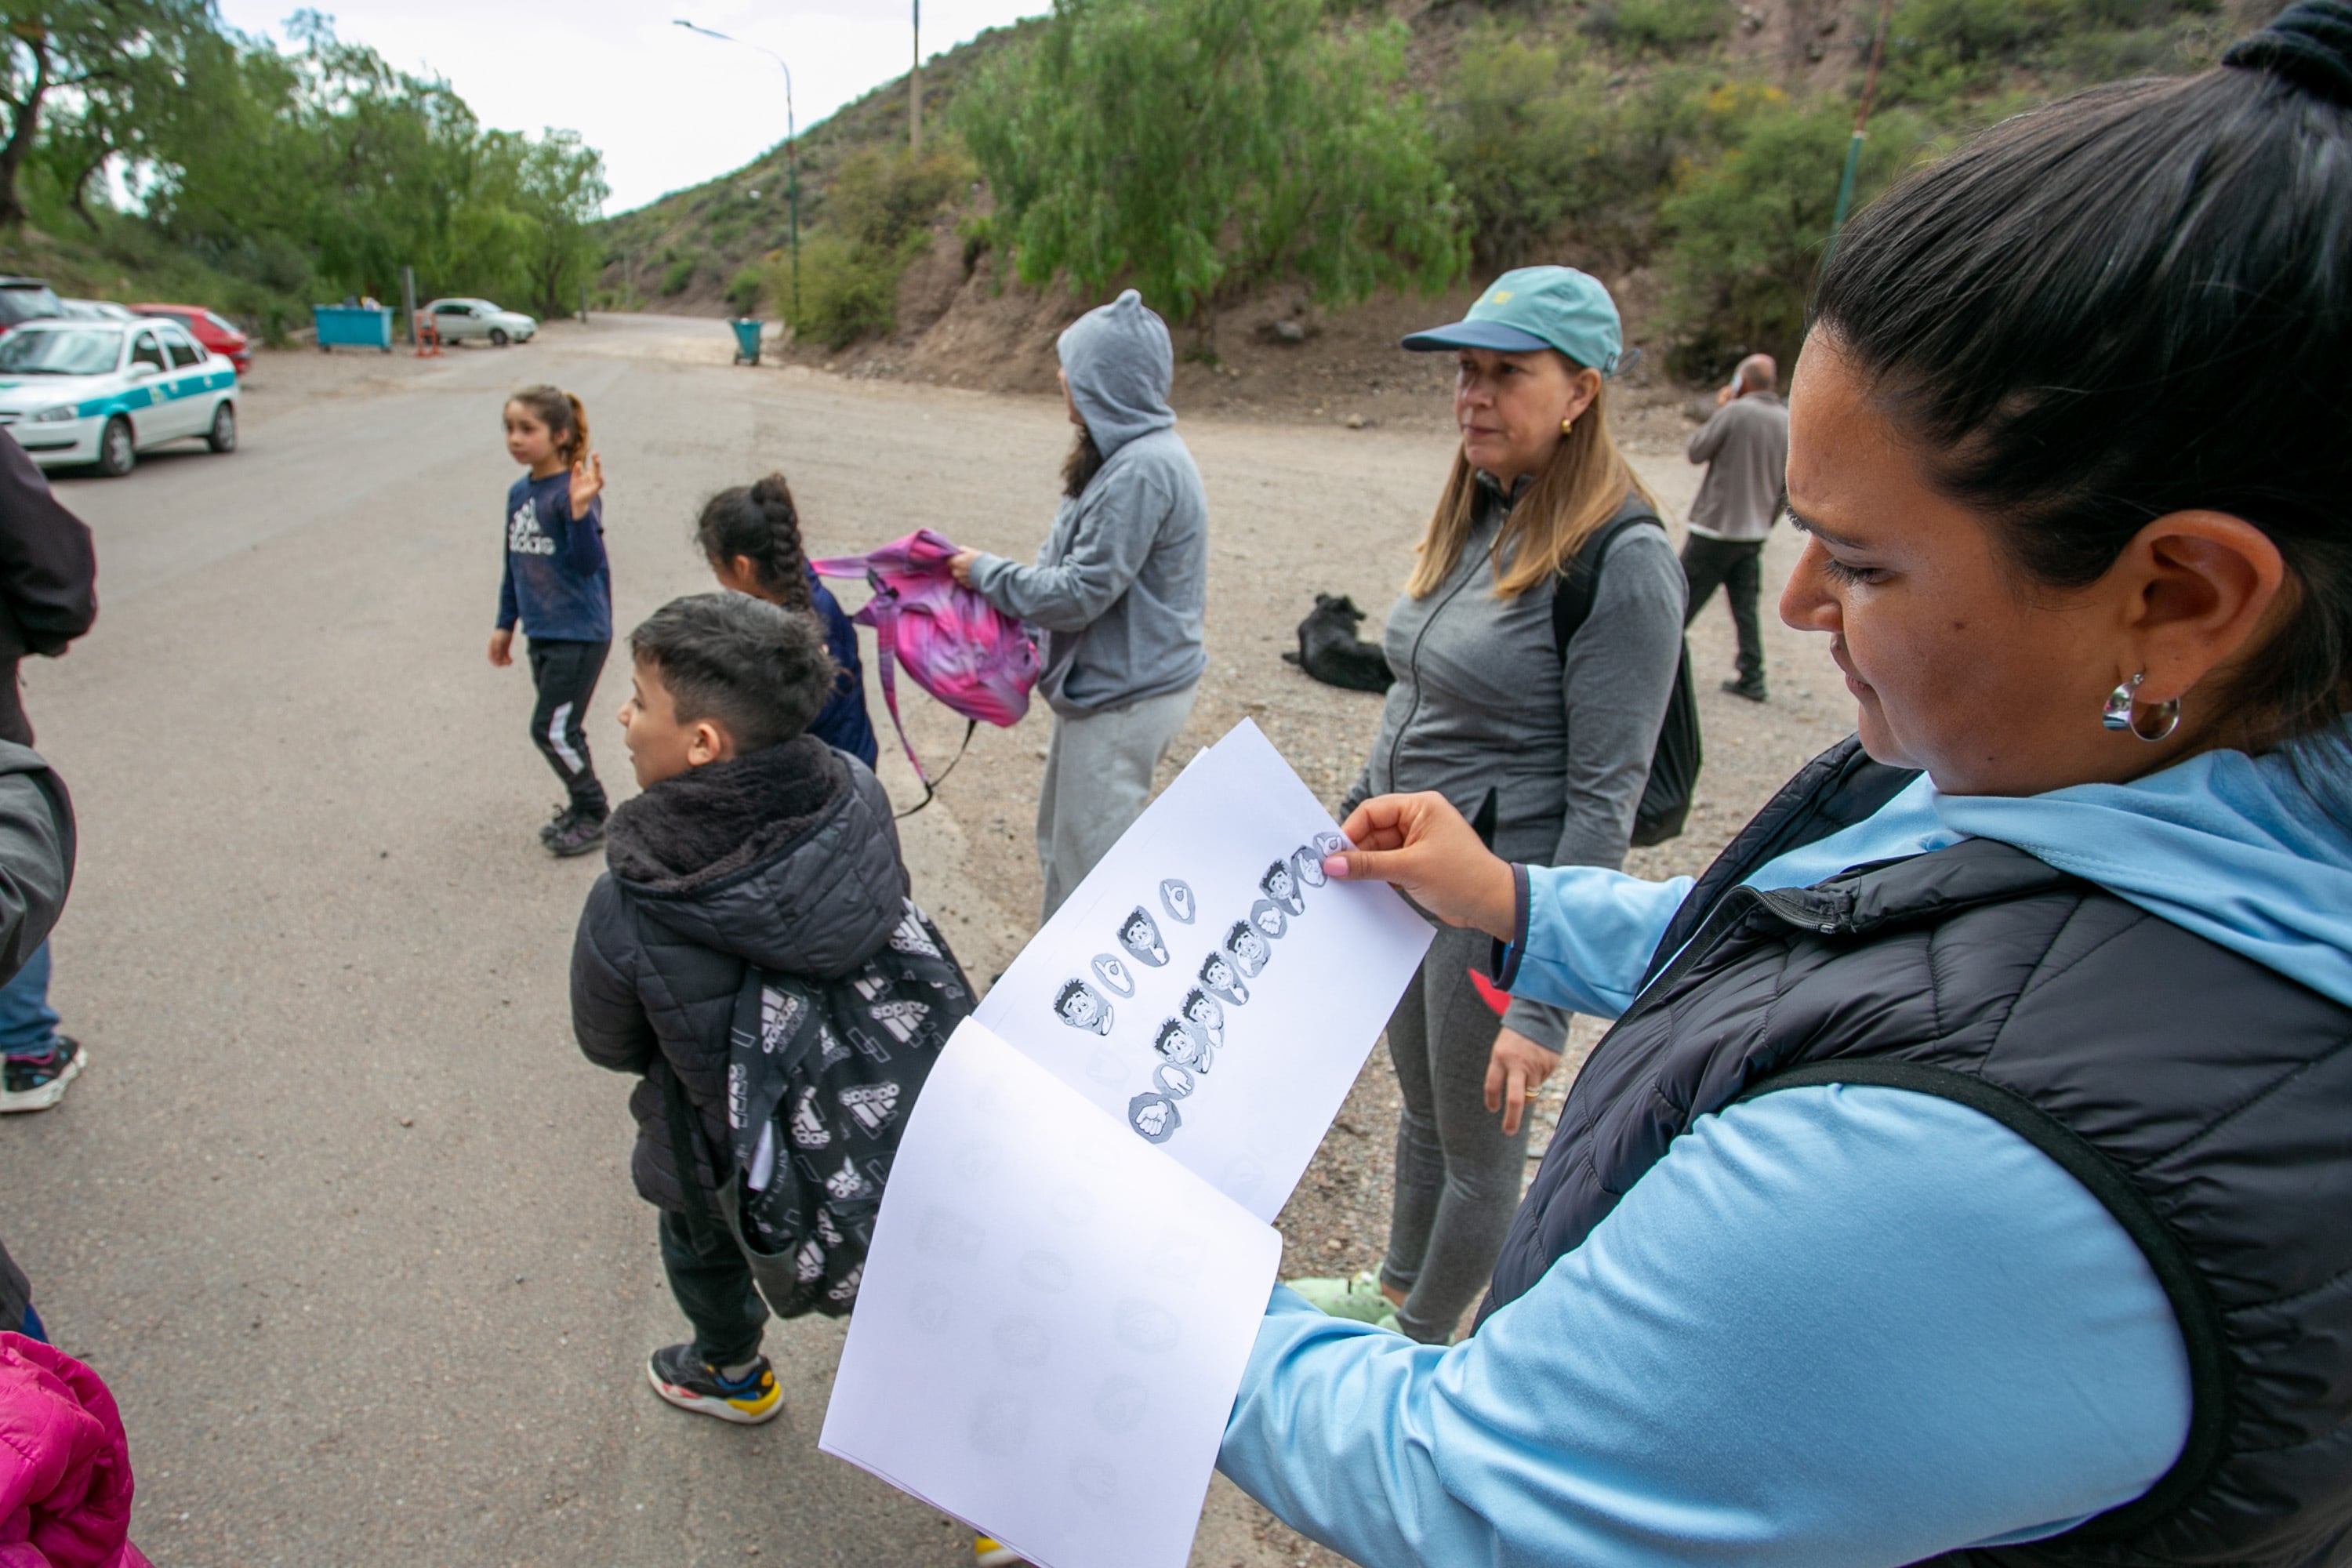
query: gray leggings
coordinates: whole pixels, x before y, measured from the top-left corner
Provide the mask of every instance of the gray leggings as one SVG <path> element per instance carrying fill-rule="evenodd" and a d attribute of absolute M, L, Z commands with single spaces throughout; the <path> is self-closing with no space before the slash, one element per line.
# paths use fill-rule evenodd
<path fill-rule="evenodd" d="M 1482 932 L 1446 928 L 1440 931 L 1391 1018 L 1387 1037 L 1402 1094 L 1390 1245 L 1380 1276 L 1384 1285 L 1407 1292 L 1398 1324 L 1416 1341 L 1443 1343 L 1463 1313 L 1485 1290 L 1520 1196 L 1530 1118 L 1510 1137 L 1501 1133 L 1499 1117 L 1485 1108 L 1484 1081 L 1501 1020 L 1473 986 L 1468 970 L 1486 963 L 1490 940 Z"/>

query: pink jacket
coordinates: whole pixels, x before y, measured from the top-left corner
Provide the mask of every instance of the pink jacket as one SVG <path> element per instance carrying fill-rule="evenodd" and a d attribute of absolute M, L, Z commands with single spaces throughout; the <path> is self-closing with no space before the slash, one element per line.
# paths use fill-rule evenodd
<path fill-rule="evenodd" d="M 0 1568 L 149 1568 L 149 1560 L 127 1541 L 134 1485 L 124 1430 L 111 1394 L 92 1369 L 50 1346 L 16 1333 L 0 1331 Z"/>

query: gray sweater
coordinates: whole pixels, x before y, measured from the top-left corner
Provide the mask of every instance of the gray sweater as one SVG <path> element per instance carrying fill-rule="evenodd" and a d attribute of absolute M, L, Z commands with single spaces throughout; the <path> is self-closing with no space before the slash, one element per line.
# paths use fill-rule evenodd
<path fill-rule="evenodd" d="M 1106 461 L 1078 497 L 1064 500 L 1033 567 L 983 552 L 972 565 L 971 584 L 993 605 L 1045 631 L 1039 690 L 1057 714 L 1084 715 L 1179 691 L 1197 683 L 1206 661 L 1203 630 L 1207 566 L 1207 510 L 1202 482 L 1166 401 L 1172 376 L 1172 350 L 1164 323 L 1131 290 L 1072 323 L 1060 339 L 1061 362 L 1073 400 Z"/>
<path fill-rule="evenodd" d="M 1685 449 L 1689 462 L 1709 465 L 1689 515 L 1689 527 L 1695 533 L 1728 541 L 1748 542 L 1766 539 L 1778 513 L 1785 487 L 1789 437 L 1789 415 L 1785 403 L 1776 395 L 1759 393 L 1738 397 L 1722 406 L 1692 437 Z"/>
<path fill-rule="evenodd" d="M 1682 650 L 1685 579 L 1662 528 L 1627 529 L 1608 551 L 1589 616 L 1562 658 L 1554 647 L 1551 616 L 1554 579 L 1508 601 L 1497 597 L 1491 551 L 1508 506 L 1482 475 L 1480 513 L 1453 574 L 1427 598 L 1401 597 L 1387 620 L 1382 647 L 1394 675 L 1371 753 L 1342 811 L 1381 793 L 1437 791 L 1474 819 L 1491 790 L 1496 796 L 1495 853 L 1516 863 L 1619 867 L 1622 862 Z M 1565 1042 L 1569 1012 L 1515 998 L 1505 1021 L 1509 1027 L 1552 1049 Z"/>

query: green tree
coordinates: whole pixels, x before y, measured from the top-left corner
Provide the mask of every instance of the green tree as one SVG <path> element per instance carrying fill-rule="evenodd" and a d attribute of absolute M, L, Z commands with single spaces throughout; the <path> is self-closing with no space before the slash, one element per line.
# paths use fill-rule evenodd
<path fill-rule="evenodd" d="M 49 152 L 48 171 L 70 206 L 95 226 L 82 201 L 89 178 L 116 153 L 127 150 L 142 116 L 156 113 L 185 80 L 187 54 L 215 36 L 208 0 L 5 0 L 0 6 L 6 31 L 0 37 L 0 110 L 5 110 L 5 134 L 0 134 L 0 226 L 17 226 L 28 216 L 20 183 L 37 152 Z"/>
<path fill-rule="evenodd" d="M 1061 272 L 1091 293 L 1126 277 L 1173 320 L 1191 321 L 1207 305 L 1264 282 L 1296 277 L 1321 298 L 1346 304 L 1387 286 L 1439 287 L 1460 274 L 1468 260 L 1456 200 L 1437 163 L 1421 105 L 1403 90 L 1405 31 L 1401 23 L 1325 28 L 1321 0 L 1057 0 L 1052 18 L 1028 47 L 1005 51 L 956 100 L 955 119 L 996 196 L 996 237 L 1012 248 L 1021 277 L 1040 283 Z"/>
<path fill-rule="evenodd" d="M 1837 185 L 1853 124 L 1851 108 L 1836 100 L 1799 106 L 1774 89 L 1727 87 L 1707 100 L 1708 120 L 1724 150 L 1711 163 L 1690 167 L 1660 212 L 1668 240 L 1665 322 L 1680 341 L 1675 362 L 1685 374 L 1713 375 L 1742 353 L 1760 351 L 1792 359 L 1802 335 L 1805 310 L 1832 216 Z M 1920 154 L 1927 129 L 1916 114 L 1894 110 L 1874 117 L 1857 174 L 1856 199 L 1866 202 Z"/>

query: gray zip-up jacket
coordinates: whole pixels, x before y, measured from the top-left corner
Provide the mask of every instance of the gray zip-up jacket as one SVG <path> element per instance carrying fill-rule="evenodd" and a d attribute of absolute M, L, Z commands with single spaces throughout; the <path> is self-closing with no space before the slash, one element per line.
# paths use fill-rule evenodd
<path fill-rule="evenodd" d="M 1689 515 L 1689 527 L 1696 533 L 1726 541 L 1749 542 L 1766 539 L 1779 511 L 1785 485 L 1789 435 L 1789 414 L 1785 403 L 1776 395 L 1755 392 L 1725 404 L 1691 438 L 1685 449 L 1690 463 L 1708 465 Z"/>
<path fill-rule="evenodd" d="M 1203 631 L 1207 567 L 1207 505 L 1201 478 L 1166 401 L 1172 380 L 1172 349 L 1165 325 L 1131 289 L 1070 325 L 1058 342 L 1062 366 L 1077 410 L 1106 461 L 1079 497 L 1064 500 L 1033 567 L 982 552 L 971 566 L 971 584 L 997 608 L 1045 630 L 1040 692 L 1057 713 L 1085 715 L 1186 689 L 1197 682 L 1206 663 Z"/>
<path fill-rule="evenodd" d="M 1402 595 L 1387 619 L 1382 647 L 1394 676 L 1370 758 L 1340 814 L 1375 795 L 1436 790 L 1474 821 L 1491 790 L 1496 809 L 1493 850 L 1506 860 L 1527 864 L 1622 866 L 1681 654 L 1686 581 L 1662 528 L 1631 527 L 1615 540 L 1603 562 L 1591 609 L 1563 659 L 1554 645 L 1551 616 L 1555 578 L 1507 601 L 1496 596 L 1493 546 L 1510 503 L 1482 473 L 1479 513 L 1454 571 L 1426 599 Z M 1549 1049 L 1561 1047 L 1570 1013 L 1516 998 L 1504 1020 L 1509 1027 Z"/>

